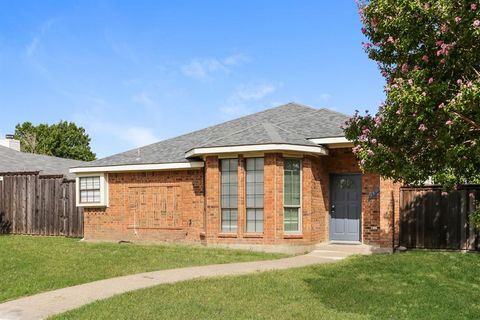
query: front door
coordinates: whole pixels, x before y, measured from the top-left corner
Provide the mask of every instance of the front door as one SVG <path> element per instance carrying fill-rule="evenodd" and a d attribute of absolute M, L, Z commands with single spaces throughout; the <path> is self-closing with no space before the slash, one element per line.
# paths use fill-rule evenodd
<path fill-rule="evenodd" d="M 360 241 L 360 235 L 361 225 L 360 221 L 361 215 L 361 174 L 336 174 L 330 176 L 330 240 L 349 241 Z"/>

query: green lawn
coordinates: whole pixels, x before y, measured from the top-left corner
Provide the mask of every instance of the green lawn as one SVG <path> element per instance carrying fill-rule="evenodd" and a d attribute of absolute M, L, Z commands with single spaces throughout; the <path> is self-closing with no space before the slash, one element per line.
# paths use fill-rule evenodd
<path fill-rule="evenodd" d="M 263 319 L 476 319 L 480 314 L 480 254 L 411 252 L 403 254 L 354 257 L 335 264 L 325 265 L 237 277 L 199 280 L 155 287 L 117 296 L 88 305 L 60 316 L 57 319 Z"/>
<path fill-rule="evenodd" d="M 142 272 L 198 265 L 258 260 L 278 258 L 284 256 L 279 254 L 269 254 L 246 251 L 167 245 L 142 245 L 107 243 L 89 243 L 81 242 L 77 239 L 71 239 L 60 237 L 6 236 L 0 236 L 0 302 L 22 296 L 107 278 Z"/>

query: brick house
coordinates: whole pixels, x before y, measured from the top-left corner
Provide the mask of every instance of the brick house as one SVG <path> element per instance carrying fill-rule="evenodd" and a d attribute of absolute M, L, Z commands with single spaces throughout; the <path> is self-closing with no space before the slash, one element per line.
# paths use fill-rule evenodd
<path fill-rule="evenodd" d="M 89 240 L 169 241 L 270 249 L 288 246 L 304 250 L 324 241 L 341 241 L 365 244 L 385 248 L 392 248 L 395 238 L 394 222 L 398 217 L 398 186 L 372 173 L 361 173 L 351 149 L 352 145 L 345 139 L 341 128 L 348 116 L 326 109 L 315 109 L 293 103 L 284 105 L 140 148 L 108 157 L 71 169 L 77 176 L 77 205 L 85 208 L 84 237 Z"/>

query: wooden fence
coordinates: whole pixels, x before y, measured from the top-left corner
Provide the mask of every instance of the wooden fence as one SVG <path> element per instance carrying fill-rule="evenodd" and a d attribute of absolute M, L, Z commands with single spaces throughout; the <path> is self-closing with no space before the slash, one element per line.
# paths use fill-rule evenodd
<path fill-rule="evenodd" d="M 462 250 L 480 250 L 479 234 L 473 227 L 469 225 L 469 215 L 474 209 L 474 199 L 479 199 L 480 191 L 480 185 L 467 185 L 445 195 L 439 187 L 411 188 L 405 187 L 401 189 L 400 196 L 400 232 L 399 241 L 400 245 L 409 248 L 445 249 Z"/>
<path fill-rule="evenodd" d="M 83 208 L 76 208 L 75 193 L 75 180 L 67 180 L 62 176 L 41 176 L 36 173 L 0 173 L 0 218 L 0 232 L 18 234 L 66 236 L 79 237 L 83 236 Z"/>

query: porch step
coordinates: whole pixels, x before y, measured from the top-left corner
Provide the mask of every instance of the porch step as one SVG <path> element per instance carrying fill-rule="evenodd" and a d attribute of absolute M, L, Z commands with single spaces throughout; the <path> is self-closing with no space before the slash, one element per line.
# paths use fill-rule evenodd
<path fill-rule="evenodd" d="M 325 243 L 320 243 L 315 246 L 314 252 L 317 252 L 318 254 L 333 255 L 346 256 L 354 254 L 358 254 L 367 255 L 374 253 L 376 250 L 376 248 L 369 245 L 358 243 L 359 244 L 349 243 L 327 242 L 323 242 Z"/>

